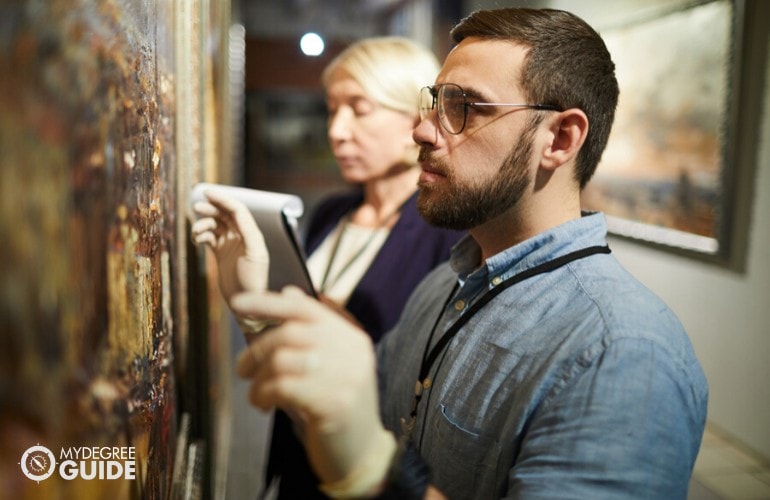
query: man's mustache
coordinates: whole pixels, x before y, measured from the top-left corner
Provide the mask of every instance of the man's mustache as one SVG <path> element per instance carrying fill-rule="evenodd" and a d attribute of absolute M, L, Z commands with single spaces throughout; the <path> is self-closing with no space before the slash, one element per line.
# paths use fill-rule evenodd
<path fill-rule="evenodd" d="M 432 157 L 428 149 L 421 147 L 418 153 L 418 157 L 417 162 L 427 164 L 431 170 L 443 175 L 446 175 L 448 169 L 445 163 L 440 159 Z"/>

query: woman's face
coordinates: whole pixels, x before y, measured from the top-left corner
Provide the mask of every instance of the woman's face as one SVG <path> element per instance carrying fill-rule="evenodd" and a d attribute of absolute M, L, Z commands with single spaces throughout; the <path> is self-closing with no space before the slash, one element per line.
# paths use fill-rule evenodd
<path fill-rule="evenodd" d="M 342 69 L 333 71 L 326 88 L 326 98 L 329 115 L 328 122 L 328 135 L 330 144 L 344 179 L 352 183 L 366 183 L 403 170 L 405 166 L 415 165 L 417 150 L 412 138 L 412 131 L 418 120 L 416 113 L 411 115 L 384 107 L 372 99 L 358 82 Z"/>

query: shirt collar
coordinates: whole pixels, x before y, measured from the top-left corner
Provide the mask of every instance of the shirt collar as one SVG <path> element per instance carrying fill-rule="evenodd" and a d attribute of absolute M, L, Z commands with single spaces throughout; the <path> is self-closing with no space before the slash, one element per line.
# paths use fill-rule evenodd
<path fill-rule="evenodd" d="M 581 217 L 562 224 L 515 245 L 487 259 L 482 266 L 481 259 L 481 249 L 473 238 L 469 235 L 460 240 L 453 248 L 450 257 L 450 265 L 457 274 L 462 284 L 470 275 L 483 268 L 483 273 L 491 280 L 498 278 L 503 279 L 573 251 L 596 245 L 606 245 L 607 228 L 604 214 L 597 212 L 583 212 Z"/>

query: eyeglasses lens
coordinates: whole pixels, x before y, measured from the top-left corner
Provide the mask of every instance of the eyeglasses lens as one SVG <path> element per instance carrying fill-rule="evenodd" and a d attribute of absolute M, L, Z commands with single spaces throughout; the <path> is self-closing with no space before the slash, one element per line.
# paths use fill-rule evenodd
<path fill-rule="evenodd" d="M 445 84 L 438 88 L 438 97 L 439 117 L 444 127 L 451 133 L 458 133 L 464 128 L 465 120 L 465 102 L 464 93 L 461 87 L 453 84 Z"/>
<path fill-rule="evenodd" d="M 455 84 L 443 84 L 432 87 L 423 87 L 420 91 L 418 101 L 419 115 L 422 120 L 426 119 L 432 110 L 438 107 L 438 114 L 441 125 L 449 132 L 453 134 L 457 134 L 463 130 L 466 118 L 466 113 L 465 98 L 463 89 Z"/>
<path fill-rule="evenodd" d="M 420 119 L 422 120 L 426 119 L 435 106 L 435 101 L 434 92 L 431 87 L 424 87 L 419 91 L 418 104 L 418 108 Z"/>

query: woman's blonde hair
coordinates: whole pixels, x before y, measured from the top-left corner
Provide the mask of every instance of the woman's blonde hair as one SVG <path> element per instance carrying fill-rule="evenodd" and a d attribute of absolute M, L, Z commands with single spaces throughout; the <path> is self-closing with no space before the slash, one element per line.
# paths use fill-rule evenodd
<path fill-rule="evenodd" d="M 392 36 L 363 39 L 352 44 L 333 59 L 324 70 L 321 76 L 321 81 L 325 88 L 329 85 L 333 73 L 337 70 L 343 70 L 359 83 L 371 98 L 383 106 L 415 116 L 418 111 L 418 94 L 422 87 L 433 84 L 439 69 L 439 64 L 435 56 L 430 50 L 408 38 Z"/>

